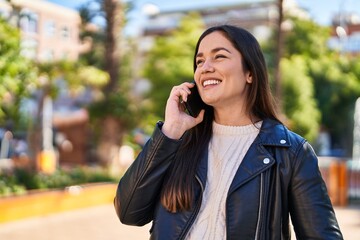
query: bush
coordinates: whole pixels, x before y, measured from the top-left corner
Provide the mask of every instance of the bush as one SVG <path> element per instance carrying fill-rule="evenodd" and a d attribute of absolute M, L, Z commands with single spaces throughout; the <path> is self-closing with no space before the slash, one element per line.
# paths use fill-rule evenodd
<path fill-rule="evenodd" d="M 24 194 L 27 190 L 42 189 L 53 189 L 64 188 L 68 186 L 88 183 L 105 182 L 118 182 L 119 179 L 113 177 L 109 174 L 107 170 L 99 168 L 81 167 L 77 167 L 68 170 L 62 169 L 57 170 L 56 172 L 50 175 L 41 173 L 38 173 L 22 169 L 16 169 L 11 173 L 0 173 L 0 197 L 4 196 Z"/>
<path fill-rule="evenodd" d="M 19 183 L 18 182 L 15 176 L 13 176 L 6 174 L 1 174 L 0 177 L 0 196 L 19 195 L 23 194 L 27 191 L 26 190 L 25 186 Z"/>

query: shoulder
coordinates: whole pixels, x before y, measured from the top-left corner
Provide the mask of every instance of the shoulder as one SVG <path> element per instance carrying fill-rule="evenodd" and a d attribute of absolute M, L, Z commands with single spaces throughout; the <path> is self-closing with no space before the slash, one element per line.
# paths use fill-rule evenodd
<path fill-rule="evenodd" d="M 288 129 L 285 125 L 278 121 L 270 119 L 264 119 L 263 122 L 262 126 L 260 130 L 260 137 L 264 145 L 271 145 L 296 148 L 300 145 L 302 145 L 306 142 L 307 142 L 305 138 L 304 138 L 298 134 Z"/>
<path fill-rule="evenodd" d="M 317 157 L 315 152 L 309 142 L 305 138 L 298 134 L 290 130 L 283 124 L 277 121 L 273 120 L 264 120 L 262 128 L 260 133 L 262 145 L 263 145 L 271 152 L 273 152 L 276 157 L 277 161 L 286 162 L 285 166 L 293 166 L 291 167 L 295 172 L 295 169 L 308 169 L 305 171 L 312 171 L 317 169 L 318 163 Z"/>
<path fill-rule="evenodd" d="M 308 142 L 305 138 L 298 134 L 288 129 L 285 125 L 278 121 L 270 119 L 264 119 L 260 132 L 259 136 L 263 145 L 270 147 L 277 147 L 286 149 L 291 152 L 295 156 L 299 154 L 304 151 L 308 151 L 313 152 L 312 146 Z"/>

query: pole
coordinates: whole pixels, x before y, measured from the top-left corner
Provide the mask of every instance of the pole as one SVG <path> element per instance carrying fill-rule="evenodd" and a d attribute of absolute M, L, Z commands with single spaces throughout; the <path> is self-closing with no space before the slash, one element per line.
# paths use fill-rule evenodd
<path fill-rule="evenodd" d="M 283 0 L 279 0 L 277 1 L 278 7 L 278 17 L 277 22 L 276 45 L 277 45 L 276 49 L 275 70 L 275 97 L 278 104 L 279 112 L 282 112 L 282 93 L 281 78 L 280 63 L 282 55 L 283 40 L 283 36 L 281 27 L 283 20 Z"/>

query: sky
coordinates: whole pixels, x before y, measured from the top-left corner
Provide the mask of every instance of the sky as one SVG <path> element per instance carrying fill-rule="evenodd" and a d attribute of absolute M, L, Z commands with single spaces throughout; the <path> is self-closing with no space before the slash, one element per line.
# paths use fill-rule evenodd
<path fill-rule="evenodd" d="M 335 14 L 341 11 L 358 13 L 356 14 L 360 15 L 360 0 L 295 0 L 299 6 L 307 10 L 312 18 L 318 23 L 322 25 L 331 25 L 331 17 Z M 242 0 L 183 0 L 178 1 L 164 0 L 135 0 L 138 12 L 144 4 L 148 3 L 152 3 L 157 5 L 160 10 L 172 9 L 177 8 L 185 8 L 191 6 L 201 6 L 204 4 L 213 4 L 215 5 L 220 3 L 235 3 Z M 75 8 L 82 4 L 88 1 L 87 0 L 46 0 L 66 7 L 77 9 Z M 251 0 L 243 0 L 241 1 L 246 1 L 251 2 Z"/>

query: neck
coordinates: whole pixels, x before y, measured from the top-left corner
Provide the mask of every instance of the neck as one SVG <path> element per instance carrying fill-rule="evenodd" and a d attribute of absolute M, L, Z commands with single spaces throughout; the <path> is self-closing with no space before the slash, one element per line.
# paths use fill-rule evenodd
<path fill-rule="evenodd" d="M 222 109 L 215 108 L 214 111 L 214 116 L 215 122 L 222 125 L 235 126 L 242 126 L 252 124 L 256 118 L 254 118 L 249 114 L 244 111 L 240 108 L 236 111 L 230 108 L 220 108 Z"/>

